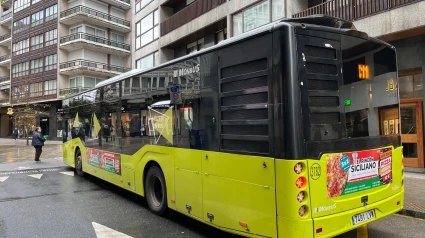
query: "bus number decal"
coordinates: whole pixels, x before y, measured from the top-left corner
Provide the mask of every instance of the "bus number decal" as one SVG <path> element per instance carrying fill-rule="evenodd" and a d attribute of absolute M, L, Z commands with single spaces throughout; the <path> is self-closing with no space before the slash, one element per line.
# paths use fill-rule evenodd
<path fill-rule="evenodd" d="M 310 177 L 314 180 L 316 180 L 320 178 L 321 174 L 321 166 L 318 164 L 317 163 L 313 164 L 310 168 Z"/>

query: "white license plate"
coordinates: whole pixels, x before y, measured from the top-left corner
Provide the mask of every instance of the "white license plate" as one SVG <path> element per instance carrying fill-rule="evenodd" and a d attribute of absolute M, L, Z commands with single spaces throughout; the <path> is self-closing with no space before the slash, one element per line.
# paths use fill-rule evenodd
<path fill-rule="evenodd" d="M 374 210 L 370 210 L 353 216 L 352 219 L 352 224 L 355 225 L 365 222 L 374 218 L 375 218 L 375 212 Z"/>

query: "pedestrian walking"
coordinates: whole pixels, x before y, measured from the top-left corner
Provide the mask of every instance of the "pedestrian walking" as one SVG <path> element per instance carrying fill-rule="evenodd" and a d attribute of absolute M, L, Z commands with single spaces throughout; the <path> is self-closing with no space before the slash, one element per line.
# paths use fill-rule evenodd
<path fill-rule="evenodd" d="M 13 134 L 15 141 L 17 140 L 19 132 L 17 128 L 15 126 L 14 132 L 13 130 Z"/>
<path fill-rule="evenodd" d="M 39 162 L 40 161 L 40 157 L 42 152 L 42 148 L 46 139 L 43 137 L 41 133 L 42 131 L 40 127 L 37 127 L 35 132 L 32 138 L 32 146 L 34 146 L 35 150 L 35 161 Z"/>

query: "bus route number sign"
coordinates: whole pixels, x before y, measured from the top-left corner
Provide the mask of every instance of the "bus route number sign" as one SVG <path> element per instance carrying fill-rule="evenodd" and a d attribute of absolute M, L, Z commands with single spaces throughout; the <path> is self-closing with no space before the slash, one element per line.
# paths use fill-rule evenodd
<path fill-rule="evenodd" d="M 182 100 L 181 98 L 181 94 L 180 85 L 173 85 L 172 87 L 171 85 L 170 92 L 170 98 L 172 102 L 177 104 L 181 104 Z"/>

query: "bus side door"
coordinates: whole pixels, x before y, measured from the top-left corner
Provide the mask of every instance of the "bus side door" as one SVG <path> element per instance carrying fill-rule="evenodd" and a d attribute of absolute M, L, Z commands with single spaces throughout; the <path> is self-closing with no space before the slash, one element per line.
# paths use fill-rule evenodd
<path fill-rule="evenodd" d="M 201 151 L 197 150 L 187 149 L 175 149 L 175 184 L 176 204 L 177 210 L 181 212 L 198 218 L 202 218 L 203 211 L 202 202 L 202 187 L 201 164 Z"/>

